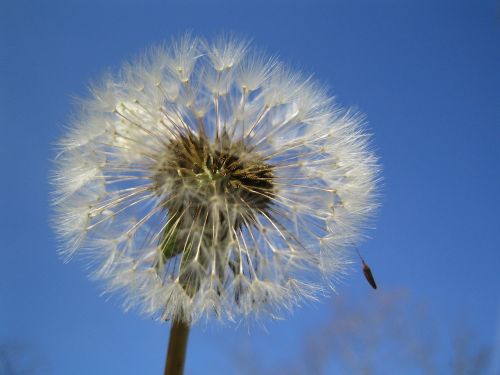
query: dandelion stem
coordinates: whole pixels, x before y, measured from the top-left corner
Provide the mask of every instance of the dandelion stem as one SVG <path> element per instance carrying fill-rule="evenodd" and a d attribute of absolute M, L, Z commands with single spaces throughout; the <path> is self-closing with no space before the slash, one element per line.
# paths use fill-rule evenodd
<path fill-rule="evenodd" d="M 165 366 L 164 375 L 182 375 L 184 371 L 184 366 L 186 355 L 187 344 L 190 326 L 179 320 L 173 320 L 171 328 L 166 361 Z"/>

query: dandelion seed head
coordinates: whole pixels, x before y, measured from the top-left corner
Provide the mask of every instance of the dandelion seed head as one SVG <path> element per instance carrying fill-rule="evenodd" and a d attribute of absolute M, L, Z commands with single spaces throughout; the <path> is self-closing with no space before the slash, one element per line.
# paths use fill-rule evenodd
<path fill-rule="evenodd" d="M 214 316 L 222 320 L 251 316 L 276 316 L 306 301 L 314 300 L 346 272 L 350 249 L 363 238 L 363 230 L 376 209 L 377 183 L 379 168 L 376 156 L 369 150 L 369 138 L 363 130 L 363 118 L 337 106 L 322 85 L 249 47 L 249 43 L 228 35 L 211 42 L 188 35 L 151 50 L 136 61 L 125 64 L 118 74 L 107 74 L 101 83 L 92 85 L 89 98 L 81 101 L 81 108 L 60 143 L 53 175 L 55 212 L 54 226 L 61 241 L 61 252 L 66 260 L 80 253 L 90 260 L 93 278 L 103 281 L 106 293 L 121 293 L 126 310 L 133 309 L 162 320 L 177 319 L 192 323 L 203 317 Z"/>

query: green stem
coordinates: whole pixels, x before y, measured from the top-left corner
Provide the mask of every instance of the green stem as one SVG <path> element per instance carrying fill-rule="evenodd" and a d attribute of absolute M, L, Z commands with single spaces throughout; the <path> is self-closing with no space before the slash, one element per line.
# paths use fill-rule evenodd
<path fill-rule="evenodd" d="M 190 326 L 181 321 L 173 320 L 171 329 L 167 355 L 165 366 L 164 375 L 182 375 L 184 371 L 184 366 L 186 355 L 189 330 Z"/>

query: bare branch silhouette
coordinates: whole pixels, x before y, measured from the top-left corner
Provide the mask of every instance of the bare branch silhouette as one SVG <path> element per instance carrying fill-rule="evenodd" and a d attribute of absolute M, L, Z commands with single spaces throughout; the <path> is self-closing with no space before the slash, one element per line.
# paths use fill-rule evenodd
<path fill-rule="evenodd" d="M 441 327 L 434 323 L 425 305 L 415 303 L 404 290 L 387 293 L 379 293 L 360 302 L 337 298 L 333 302 L 330 316 L 323 322 L 305 332 L 302 340 L 303 344 L 298 357 L 266 367 L 257 361 L 258 351 L 247 347 L 238 353 L 234 365 L 238 374 L 281 374 L 300 375 L 345 374 L 356 375 L 409 374 L 439 375 L 443 374 L 458 375 L 486 375 L 491 355 L 491 348 L 480 344 L 477 334 L 471 329 L 465 330 L 466 324 L 454 329 L 450 335 L 444 334 Z M 451 347 L 451 355 L 444 359 L 444 354 Z"/>

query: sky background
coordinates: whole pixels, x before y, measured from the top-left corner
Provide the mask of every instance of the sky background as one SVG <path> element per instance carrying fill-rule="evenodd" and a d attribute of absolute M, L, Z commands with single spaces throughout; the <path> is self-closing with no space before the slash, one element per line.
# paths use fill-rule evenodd
<path fill-rule="evenodd" d="M 189 30 L 208 38 L 223 30 L 252 38 L 255 44 L 327 84 L 341 105 L 356 108 L 366 114 L 374 145 L 383 166 L 382 206 L 370 239 L 360 247 L 375 273 L 380 289 L 374 293 L 368 286 L 358 268 L 338 288 L 339 297 L 370 311 L 380 298 L 394 290 L 405 290 L 410 304 L 423 304 L 440 331 L 466 320 L 477 335 L 479 342 L 493 347 L 490 375 L 500 370 L 500 27 L 499 2 L 485 0 L 463 1 L 334 1 L 148 1 L 14 1 L 0 0 L 0 348 L 15 348 L 18 367 L 37 363 L 35 374 L 161 374 L 169 327 L 122 310 L 118 302 L 100 297 L 100 287 L 87 279 L 83 263 L 77 261 L 65 264 L 57 257 L 55 237 L 49 226 L 51 189 L 48 182 L 54 145 L 72 113 L 73 98 L 87 96 L 87 83 L 140 53 L 148 46 Z M 235 351 L 251 346 L 255 362 L 287 361 L 299 351 L 305 334 L 331 313 L 330 300 L 301 308 L 282 321 L 246 326 L 201 324 L 192 329 L 185 374 L 235 374 Z"/>

